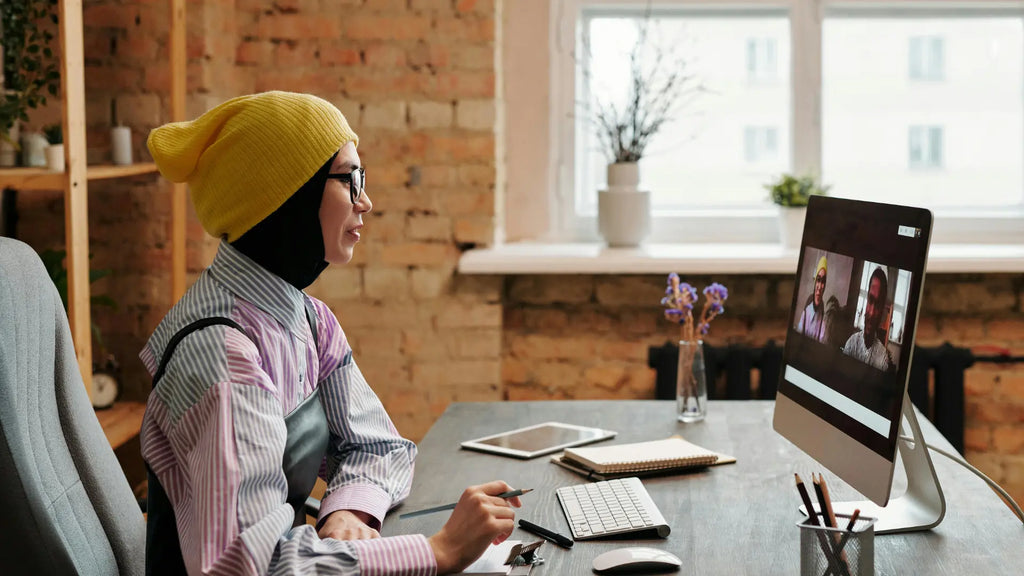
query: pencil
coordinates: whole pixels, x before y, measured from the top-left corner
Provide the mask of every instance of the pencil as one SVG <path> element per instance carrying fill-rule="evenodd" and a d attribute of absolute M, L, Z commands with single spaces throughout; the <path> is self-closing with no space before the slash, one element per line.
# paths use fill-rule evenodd
<path fill-rule="evenodd" d="M 830 497 L 827 485 L 823 476 L 819 472 L 818 476 L 818 480 L 824 499 L 823 505 L 825 506 L 825 510 L 828 516 L 830 526 L 838 529 L 838 526 L 831 503 Z"/>
<path fill-rule="evenodd" d="M 797 488 L 806 510 L 810 523 L 815 526 L 819 526 L 820 524 L 817 519 L 817 515 L 805 485 L 798 473 L 794 473 Z"/>
<path fill-rule="evenodd" d="M 842 567 L 839 560 L 831 548 L 828 537 L 825 533 L 816 530 L 817 536 L 822 550 L 830 567 L 830 573 L 835 573 L 840 575 L 844 574 Z M 821 526 L 817 518 L 818 514 L 814 507 L 804 483 L 798 473 L 794 473 L 795 478 L 798 491 L 807 511 L 808 521 L 812 526 Z"/>
<path fill-rule="evenodd" d="M 829 527 L 838 528 L 838 524 L 831 504 L 830 496 L 826 482 L 822 474 L 818 473 L 817 482 L 816 486 L 820 489 L 820 496 L 822 499 L 822 505 L 826 514 L 825 517 Z M 849 573 L 849 567 L 846 553 L 837 547 L 837 550 L 843 565 L 845 569 L 844 573 Z M 837 542 L 835 539 L 833 542 Z"/>
<path fill-rule="evenodd" d="M 406 513 L 399 516 L 399 519 L 403 519 L 427 514 L 449 510 L 452 510 L 456 507 L 457 503 L 452 503 Z M 497 495 L 497 497 L 505 499 L 523 495 L 534 490 L 531 487 L 526 489 L 519 489 L 510 491 Z"/>

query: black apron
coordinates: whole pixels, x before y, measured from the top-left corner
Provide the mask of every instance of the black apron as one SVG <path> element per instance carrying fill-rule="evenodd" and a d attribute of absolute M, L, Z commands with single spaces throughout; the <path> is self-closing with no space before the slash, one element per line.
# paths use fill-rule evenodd
<path fill-rule="evenodd" d="M 295 510 L 294 527 L 305 523 L 304 505 L 315 484 L 329 440 L 329 431 L 325 413 L 319 399 L 319 388 L 314 388 L 313 392 L 284 418 L 287 431 L 286 444 L 282 464 L 288 487 L 287 501 Z M 159 481 L 147 464 L 148 483 L 146 565 L 146 576 L 178 576 L 187 574 L 180 544 L 173 508 Z M 213 317 L 199 320 L 184 327 L 173 336 L 166 347 L 153 380 L 154 391 L 164 373 L 175 348 L 185 336 L 194 331 L 213 325 L 226 325 L 245 333 L 241 326 L 228 318 Z M 318 349 L 316 318 L 307 307 L 306 313 L 315 345 Z"/>

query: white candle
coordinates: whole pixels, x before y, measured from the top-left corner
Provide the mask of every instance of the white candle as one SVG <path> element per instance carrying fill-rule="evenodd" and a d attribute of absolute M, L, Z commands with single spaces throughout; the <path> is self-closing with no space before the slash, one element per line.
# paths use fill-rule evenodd
<path fill-rule="evenodd" d="M 128 165 L 132 164 L 132 149 L 131 132 L 130 127 L 124 126 L 111 127 L 111 148 L 112 160 L 115 165 Z"/>

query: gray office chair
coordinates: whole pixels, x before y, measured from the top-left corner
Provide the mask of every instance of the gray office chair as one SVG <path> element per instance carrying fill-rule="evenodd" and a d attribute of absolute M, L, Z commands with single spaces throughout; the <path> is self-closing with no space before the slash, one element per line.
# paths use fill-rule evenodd
<path fill-rule="evenodd" d="M 141 575 L 144 571 L 145 525 L 139 506 L 94 414 L 79 373 L 66 315 L 56 289 L 37 254 L 23 242 L 0 237 L 0 574 L 93 575 Z"/>

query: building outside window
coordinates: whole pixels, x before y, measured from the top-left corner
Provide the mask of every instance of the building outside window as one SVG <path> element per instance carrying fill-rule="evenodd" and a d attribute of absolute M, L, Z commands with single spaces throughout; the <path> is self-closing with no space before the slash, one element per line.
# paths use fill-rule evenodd
<path fill-rule="evenodd" d="M 748 38 L 746 42 L 747 58 L 747 70 L 748 80 L 752 82 L 761 82 L 778 80 L 778 72 L 777 39 L 773 37 L 763 37 L 759 38 Z"/>
<path fill-rule="evenodd" d="M 908 75 L 911 80 L 934 81 L 943 80 L 945 75 L 945 43 L 943 38 L 938 36 L 913 36 L 909 38 L 908 63 Z"/>
<path fill-rule="evenodd" d="M 748 164 L 770 161 L 775 160 L 778 156 L 778 129 L 775 127 L 753 126 L 747 126 L 744 130 L 744 143 L 745 159 Z"/>
<path fill-rule="evenodd" d="M 943 128 L 939 126 L 910 126 L 908 130 L 908 166 L 912 169 L 938 169 L 943 167 L 943 139 L 944 135 Z"/>

